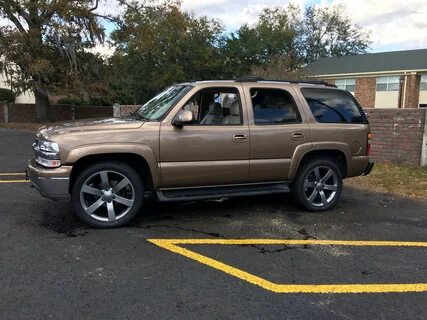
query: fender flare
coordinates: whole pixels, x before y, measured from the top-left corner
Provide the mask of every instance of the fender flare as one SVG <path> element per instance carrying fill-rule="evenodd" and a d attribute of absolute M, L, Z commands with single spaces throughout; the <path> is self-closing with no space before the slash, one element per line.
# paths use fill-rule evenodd
<path fill-rule="evenodd" d="M 138 144 L 134 143 L 108 143 L 106 144 L 99 144 L 85 145 L 74 149 L 70 151 L 65 160 L 65 163 L 73 164 L 85 157 L 89 156 L 107 154 L 119 154 L 124 153 L 137 155 L 143 158 L 147 163 L 151 172 L 153 183 L 154 188 L 158 187 L 160 183 L 160 171 L 157 159 L 152 149 L 148 146 Z"/>
<path fill-rule="evenodd" d="M 349 162 L 351 159 L 351 150 L 349 145 L 344 143 L 338 142 L 314 142 L 312 143 L 302 144 L 297 147 L 294 152 L 291 165 L 290 171 L 290 175 L 289 179 L 292 180 L 294 179 L 302 159 L 309 153 L 313 151 L 339 151 L 343 153 L 346 159 L 347 167 L 349 169 Z"/>

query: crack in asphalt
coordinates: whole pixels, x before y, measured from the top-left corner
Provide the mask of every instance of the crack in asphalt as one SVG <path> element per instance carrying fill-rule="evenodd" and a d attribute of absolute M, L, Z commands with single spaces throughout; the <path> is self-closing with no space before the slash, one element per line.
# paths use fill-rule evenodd
<path fill-rule="evenodd" d="M 228 239 L 228 238 L 218 233 L 208 232 L 196 229 L 182 227 L 178 226 L 163 224 L 159 224 L 155 225 L 147 225 L 143 226 L 139 225 L 133 225 L 129 228 L 147 229 L 158 228 L 165 228 L 172 229 L 189 232 L 192 232 L 200 234 L 207 235 L 217 238 Z M 298 248 L 287 245 L 283 245 L 283 247 L 278 249 L 267 249 L 267 248 L 252 244 L 241 244 L 236 246 L 245 247 L 249 247 L 253 248 L 257 250 L 262 254 L 270 254 L 279 253 L 288 250 L 293 250 Z M 302 229 L 297 232 L 304 235 L 304 240 L 309 239 L 316 239 L 312 236 L 304 229 Z M 310 246 L 304 244 L 303 248 L 306 249 Z M 233 238 L 236 239 L 242 239 L 240 238 Z"/>
<path fill-rule="evenodd" d="M 285 245 L 283 245 L 283 248 L 271 250 L 263 247 L 251 244 L 247 244 L 243 245 L 239 245 L 239 246 L 244 247 L 251 247 L 256 249 L 262 254 L 268 254 L 279 253 L 288 250 L 292 250 L 297 249 L 296 247 L 292 247 Z"/>
<path fill-rule="evenodd" d="M 217 238 L 225 238 L 225 237 L 220 235 L 220 234 L 212 232 L 205 232 L 200 230 L 188 228 L 186 228 L 178 226 L 163 224 L 160 224 L 156 225 L 148 225 L 144 226 L 138 225 L 132 225 L 128 227 L 131 228 L 145 229 L 160 228 L 165 228 L 174 229 L 182 231 L 191 232 L 207 235 Z"/>

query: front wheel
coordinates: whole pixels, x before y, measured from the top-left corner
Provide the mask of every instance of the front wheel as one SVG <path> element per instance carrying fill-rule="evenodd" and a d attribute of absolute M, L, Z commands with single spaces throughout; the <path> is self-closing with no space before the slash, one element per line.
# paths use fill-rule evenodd
<path fill-rule="evenodd" d="M 336 205 L 339 200 L 342 190 L 343 185 L 341 171 L 333 161 L 326 159 L 319 159 L 305 163 L 298 172 L 292 187 L 293 193 L 299 203 L 305 208 L 310 211 L 324 211 L 329 209 Z"/>
<path fill-rule="evenodd" d="M 83 221 L 92 226 L 98 228 L 110 228 L 119 227 L 124 225 L 134 218 L 141 208 L 143 200 L 144 190 L 142 181 L 138 173 L 131 167 L 125 163 L 117 162 L 101 162 L 93 165 L 82 171 L 78 176 L 73 186 L 72 195 L 72 202 L 76 213 Z"/>

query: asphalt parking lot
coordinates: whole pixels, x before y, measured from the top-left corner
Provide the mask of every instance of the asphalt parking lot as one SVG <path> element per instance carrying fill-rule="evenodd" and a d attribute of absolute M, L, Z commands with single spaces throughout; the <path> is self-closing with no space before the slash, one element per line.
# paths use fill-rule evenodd
<path fill-rule="evenodd" d="M 339 208 L 320 214 L 305 212 L 294 206 L 289 195 L 172 204 L 148 203 L 137 219 L 128 227 L 112 230 L 90 229 L 74 217 L 69 204 L 47 200 L 22 180 L 25 176 L 9 174 L 22 172 L 27 159 L 31 154 L 32 133 L 0 128 L 0 319 L 427 319 L 427 203 L 385 194 L 374 194 L 345 188 Z"/>

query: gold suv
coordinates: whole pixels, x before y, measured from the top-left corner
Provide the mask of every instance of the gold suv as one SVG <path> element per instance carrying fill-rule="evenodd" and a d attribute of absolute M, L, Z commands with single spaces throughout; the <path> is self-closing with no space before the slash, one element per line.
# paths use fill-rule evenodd
<path fill-rule="evenodd" d="M 95 120 L 44 127 L 38 131 L 34 147 L 35 156 L 28 162 L 27 173 L 32 182 L 44 196 L 51 198 L 71 198 L 76 214 L 89 225 L 101 228 L 119 227 L 129 222 L 140 210 L 146 197 L 151 197 L 161 201 L 182 201 L 280 193 L 292 191 L 294 199 L 309 211 L 322 211 L 331 208 L 339 201 L 344 178 L 368 174 L 374 165 L 369 160 L 369 126 L 366 116 L 356 100 L 350 93 L 323 82 L 266 81 L 256 77 L 232 81 L 210 81 L 183 83 L 169 87 L 149 101 L 128 118 Z"/>

